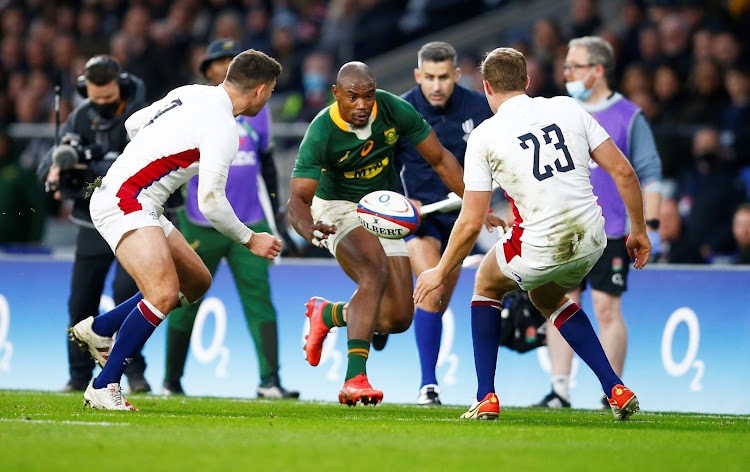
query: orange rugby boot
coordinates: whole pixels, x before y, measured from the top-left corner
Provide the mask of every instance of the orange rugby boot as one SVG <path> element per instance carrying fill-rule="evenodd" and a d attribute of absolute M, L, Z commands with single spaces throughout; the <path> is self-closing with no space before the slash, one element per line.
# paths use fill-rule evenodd
<path fill-rule="evenodd" d="M 340 403 L 354 407 L 359 400 L 365 405 L 371 404 L 375 405 L 383 400 L 383 392 L 372 388 L 365 374 L 360 374 L 345 382 L 338 396 Z"/>
<path fill-rule="evenodd" d="M 495 393 L 491 392 L 486 395 L 483 400 L 474 402 L 468 411 L 462 414 L 460 418 L 463 419 L 476 419 L 495 420 L 498 418 L 500 410 L 500 406 L 498 398 Z"/>
<path fill-rule="evenodd" d="M 305 336 L 306 342 L 303 349 L 305 350 L 307 360 L 311 366 L 317 366 L 320 361 L 323 343 L 330 329 L 323 323 L 322 316 L 323 308 L 331 302 L 319 297 L 312 297 L 305 305 L 307 309 L 305 314 L 309 319 L 310 329 L 308 335 Z"/>
<path fill-rule="evenodd" d="M 625 386 L 619 384 L 612 387 L 611 396 L 607 398 L 609 404 L 616 419 L 622 421 L 626 420 L 636 412 L 639 411 L 639 401 L 633 392 Z"/>

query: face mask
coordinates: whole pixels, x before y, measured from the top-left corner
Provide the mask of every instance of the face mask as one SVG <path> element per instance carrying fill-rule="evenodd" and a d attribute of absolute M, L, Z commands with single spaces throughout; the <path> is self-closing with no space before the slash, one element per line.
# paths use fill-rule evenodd
<path fill-rule="evenodd" d="M 316 72 L 311 73 L 303 75 L 303 84 L 304 90 L 310 93 L 322 92 L 326 88 L 324 75 Z"/>
<path fill-rule="evenodd" d="M 117 112 L 120 106 L 120 100 L 112 102 L 103 104 L 99 104 L 91 103 L 94 109 L 102 118 L 107 119 L 112 119 Z"/>
<path fill-rule="evenodd" d="M 577 100 L 584 101 L 590 97 L 593 92 L 593 83 L 592 88 L 588 89 L 585 87 L 584 82 L 593 68 L 591 68 L 582 79 L 573 81 L 566 82 L 565 84 L 568 95 Z"/>

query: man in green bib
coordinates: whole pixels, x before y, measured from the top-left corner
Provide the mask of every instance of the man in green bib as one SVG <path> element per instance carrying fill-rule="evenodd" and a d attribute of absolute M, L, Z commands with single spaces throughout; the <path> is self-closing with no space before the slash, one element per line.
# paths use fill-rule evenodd
<path fill-rule="evenodd" d="M 365 195 L 376 190 L 398 190 L 398 176 L 394 166 L 394 146 L 399 139 L 407 139 L 433 168 L 449 188 L 459 195 L 463 194 L 463 171 L 454 156 L 441 145 L 435 133 L 413 106 L 397 96 L 376 88 L 376 79 L 363 62 L 351 62 L 342 66 L 332 89 L 336 102 L 319 113 L 309 127 L 302 141 L 291 179 L 291 194 L 288 204 L 290 222 L 299 234 L 316 246 L 328 248 L 349 277 L 357 283 L 357 289 L 349 302 L 330 302 L 317 296 L 308 301 L 306 315 L 310 320 L 310 331 L 306 339 L 305 349 L 308 362 L 315 367 L 320 361 L 323 341 L 333 326 L 348 326 L 348 366 L 344 385 L 339 394 L 339 402 L 354 406 L 358 401 L 375 404 L 382 400 L 384 393 L 371 387 L 366 375 L 366 363 L 373 333 L 398 333 L 407 330 L 411 323 L 414 310 L 412 297 L 413 281 L 405 241 L 378 238 L 360 225 L 356 213 L 357 202 Z"/>

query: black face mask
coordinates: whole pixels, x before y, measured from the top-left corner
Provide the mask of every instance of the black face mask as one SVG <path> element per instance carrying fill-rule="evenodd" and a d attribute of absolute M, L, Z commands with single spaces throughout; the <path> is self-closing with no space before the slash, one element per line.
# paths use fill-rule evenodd
<path fill-rule="evenodd" d="M 92 108 L 96 111 L 98 115 L 105 119 L 112 119 L 116 114 L 120 106 L 121 102 L 118 100 L 113 102 L 101 104 L 97 104 L 92 102 Z"/>

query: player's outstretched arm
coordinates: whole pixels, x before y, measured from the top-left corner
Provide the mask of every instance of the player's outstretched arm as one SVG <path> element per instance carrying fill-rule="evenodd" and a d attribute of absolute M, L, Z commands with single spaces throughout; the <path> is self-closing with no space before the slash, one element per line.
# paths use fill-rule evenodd
<path fill-rule="evenodd" d="M 254 254 L 261 257 L 271 260 L 278 256 L 281 250 L 281 241 L 271 234 L 263 232 L 264 233 L 253 233 L 249 241 L 248 241 L 243 245 L 247 248 Z"/>
<path fill-rule="evenodd" d="M 198 198 L 199 209 L 216 230 L 235 241 L 247 247 L 255 254 L 272 260 L 280 251 L 281 243 L 278 239 L 265 233 L 256 234 L 241 222 L 234 212 L 225 194 L 226 178 L 227 176 L 201 167 L 199 175 Z"/>
<path fill-rule="evenodd" d="M 299 234 L 312 244 L 318 247 L 325 247 L 324 240 L 328 238 L 328 235 L 336 232 L 337 227 L 323 222 L 314 222 L 311 213 L 310 209 L 312 201 L 318 186 L 318 180 L 306 178 L 292 177 L 290 184 L 290 198 L 287 204 L 288 214 L 289 221 L 297 232 Z"/>
<path fill-rule="evenodd" d="M 463 169 L 451 152 L 443 147 L 433 129 L 427 137 L 427 138 L 414 147 L 432 167 L 450 190 L 463 197 L 464 186 L 463 179 Z"/>
<path fill-rule="evenodd" d="M 454 225 L 445 251 L 436 267 L 423 272 L 418 278 L 413 297 L 415 303 L 420 303 L 426 296 L 430 292 L 439 286 L 448 275 L 468 256 L 480 233 L 488 210 L 492 195 L 490 191 L 467 191 L 464 197 L 464 202 L 458 218 Z"/>
<path fill-rule="evenodd" d="M 651 251 L 651 244 L 647 235 L 644 215 L 643 198 L 641 187 L 636 174 L 630 163 L 611 139 L 607 139 L 590 153 L 596 163 L 611 175 L 626 206 L 631 222 L 631 231 L 626 244 L 630 258 L 635 260 L 634 267 L 638 269 L 643 268 L 649 260 Z"/>

